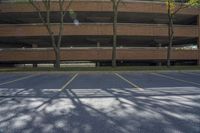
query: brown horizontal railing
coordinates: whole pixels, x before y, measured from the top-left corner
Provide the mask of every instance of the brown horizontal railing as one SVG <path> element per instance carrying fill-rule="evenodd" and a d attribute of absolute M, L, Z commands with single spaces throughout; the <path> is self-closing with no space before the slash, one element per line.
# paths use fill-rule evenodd
<path fill-rule="evenodd" d="M 36 48 L 32 49 L 1 49 L 0 52 L 0 62 L 9 61 L 51 61 L 55 60 L 54 50 L 50 48 L 46 49 L 47 48 L 39 49 Z M 110 48 L 62 48 L 61 51 L 61 60 L 66 61 L 90 61 L 107 60 L 111 60 L 112 49 Z M 117 60 L 165 60 L 167 51 L 166 48 L 118 48 L 117 51 Z M 170 57 L 174 60 L 198 60 L 199 58 L 198 50 L 179 50 L 173 49 L 172 52 L 172 57 Z"/>
<path fill-rule="evenodd" d="M 134 24 L 129 23 L 123 24 L 119 23 L 118 26 L 118 35 L 129 36 L 168 36 L 168 26 L 164 24 Z M 41 24 L 4 24 L 0 25 L 0 37 L 22 37 L 41 36 L 49 36 L 49 33 L 48 33 L 46 28 Z M 81 23 L 81 24 L 77 26 L 73 24 L 65 24 L 64 26 L 63 35 L 67 35 L 65 36 L 72 35 L 111 35 L 113 34 L 112 25 L 111 23 Z M 174 25 L 174 36 L 179 37 L 198 37 L 198 26 L 194 25 Z M 52 29 L 55 35 L 58 35 L 59 24 L 52 24 Z"/>
<path fill-rule="evenodd" d="M 167 13 L 165 2 L 131 2 L 123 1 L 123 3 L 119 5 L 119 12 L 135 12 L 154 13 Z M 111 12 L 112 10 L 112 5 L 110 1 L 101 1 L 103 0 L 96 1 L 86 0 L 84 1 L 74 1 L 71 6 L 70 8 L 74 10 L 75 11 L 90 11 L 107 12 Z M 27 3 L 23 2 L 25 3 L 16 3 L 8 4 L 10 3 L 4 4 L 0 4 L 0 12 L 4 13 L 13 12 L 36 12 L 36 11 L 32 6 L 31 4 Z M 195 15 L 199 14 L 199 12 L 198 8 L 187 8 L 183 10 L 180 10 L 179 14 L 195 14 Z M 53 1 L 51 7 L 51 11 L 59 11 L 59 7 L 58 2 Z M 40 2 L 38 2 L 39 8 L 40 6 L 41 11 L 45 11 L 44 5 Z M 69 2 L 65 2 L 65 6 L 66 8 Z M 130 1 L 132 0 L 128 0 Z"/>

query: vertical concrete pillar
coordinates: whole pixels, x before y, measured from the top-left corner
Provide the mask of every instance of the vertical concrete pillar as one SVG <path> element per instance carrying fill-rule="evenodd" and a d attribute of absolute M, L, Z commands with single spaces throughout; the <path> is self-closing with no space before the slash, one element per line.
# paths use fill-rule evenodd
<path fill-rule="evenodd" d="M 160 66 L 162 66 L 162 62 L 160 61 L 158 61 L 157 65 Z M 162 44 L 160 43 L 158 43 L 158 48 L 159 50 L 162 46 Z"/>
<path fill-rule="evenodd" d="M 96 61 L 96 67 L 99 67 L 100 66 L 100 62 L 98 61 Z M 100 42 L 98 40 L 97 45 L 98 50 L 100 47 Z M 99 53 L 99 50 L 98 51 Z"/>
<path fill-rule="evenodd" d="M 32 48 L 37 48 L 39 46 L 36 44 L 32 44 Z M 36 68 L 37 67 L 37 63 L 33 63 L 33 67 Z"/>
<path fill-rule="evenodd" d="M 36 44 L 32 44 L 32 48 L 37 48 L 39 46 Z"/>

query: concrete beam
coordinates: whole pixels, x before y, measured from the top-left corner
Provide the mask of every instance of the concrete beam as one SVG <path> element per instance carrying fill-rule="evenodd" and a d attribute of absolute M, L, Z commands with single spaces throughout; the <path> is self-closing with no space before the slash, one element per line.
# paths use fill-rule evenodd
<path fill-rule="evenodd" d="M 53 49 L 22 49 L 18 50 L 14 49 L 15 50 L 4 50 L 0 51 L 0 61 L 17 61 L 21 62 L 26 61 L 36 61 L 41 62 L 54 61 L 55 59 L 55 55 Z M 111 60 L 112 50 L 111 48 L 79 48 L 73 49 L 69 48 L 61 49 L 61 60 L 66 61 L 83 61 L 87 60 L 90 61 Z M 117 60 L 165 60 L 166 56 L 167 50 L 163 48 L 148 48 L 150 49 L 135 48 L 129 49 L 131 48 L 118 48 L 117 51 Z M 198 60 L 198 50 L 172 50 L 172 60 Z"/>
<path fill-rule="evenodd" d="M 165 3 L 157 2 L 124 2 L 119 5 L 119 12 L 133 12 L 152 13 L 164 13 L 166 14 L 167 12 Z M 112 10 L 112 6 L 111 2 L 107 1 L 74 1 L 71 6 L 70 8 L 74 10 L 75 11 L 92 11 L 107 12 L 111 12 Z M 32 6 L 32 5 L 27 2 L 28 3 L 20 3 L 4 4 L 0 4 L 0 13 L 17 12 L 36 12 L 36 11 Z M 198 9 L 194 8 L 189 8 L 182 10 L 178 13 L 181 14 L 191 14 L 198 15 Z M 59 11 L 59 7 L 58 2 L 54 1 L 52 2 L 51 11 Z M 37 5 L 40 7 L 41 11 L 45 11 L 44 4 L 43 6 L 42 2 L 37 2 Z M 68 7 L 66 6 L 70 3 L 69 2 L 65 2 L 64 7 Z"/>
<path fill-rule="evenodd" d="M 118 35 L 125 36 L 153 36 L 164 37 L 168 36 L 167 29 L 167 25 L 161 24 L 118 24 Z M 46 28 L 41 24 L 35 24 L 33 25 L 29 24 L 26 24 L 22 25 L 0 25 L 0 37 L 22 37 L 43 36 L 49 36 L 49 34 Z M 113 35 L 112 30 L 112 24 L 106 23 L 100 24 L 96 24 L 90 23 L 92 24 L 85 23 L 79 24 L 81 25 L 76 26 L 72 24 L 65 24 L 64 26 L 63 35 L 67 36 L 74 35 L 95 35 L 99 36 L 106 35 L 110 36 Z M 198 37 L 198 26 L 192 26 L 188 25 L 188 26 L 175 25 L 174 28 L 175 32 L 174 36 L 177 37 Z M 56 36 L 57 35 L 58 35 L 59 24 L 53 24 L 52 26 L 52 30 Z"/>

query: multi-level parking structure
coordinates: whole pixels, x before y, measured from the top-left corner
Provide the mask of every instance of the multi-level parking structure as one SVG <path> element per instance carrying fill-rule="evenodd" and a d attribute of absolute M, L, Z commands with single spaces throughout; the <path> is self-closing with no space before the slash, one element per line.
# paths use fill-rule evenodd
<path fill-rule="evenodd" d="M 123 2 L 119 7 L 117 30 L 118 37 L 117 44 L 117 62 L 125 63 L 160 64 L 166 62 L 168 41 L 168 21 L 166 3 L 155 1 L 140 1 L 122 0 Z M 113 33 L 112 26 L 113 20 L 112 3 L 108 0 L 75 0 L 70 7 L 76 14 L 76 18 L 79 22 L 78 24 L 74 24 L 74 20 L 70 17 L 70 13 L 68 12 L 64 20 L 64 27 L 61 51 L 61 61 L 80 61 L 103 62 L 110 62 L 112 54 L 112 41 Z M 27 3 L 6 2 L 2 1 L 0 4 L 0 60 L 1 64 L 35 63 L 49 63 L 54 61 L 55 57 L 49 37 L 49 34 L 38 16 L 38 12 L 33 8 L 31 4 Z M 200 44 L 200 8 L 185 8 L 187 9 L 180 10 L 174 19 L 174 32 L 175 30 L 171 59 L 173 64 L 182 63 L 200 64 L 200 52 L 199 48 Z M 59 7 L 57 1 L 53 1 L 51 11 L 51 19 L 54 34 L 58 34 L 59 22 Z M 41 8 L 41 12 L 45 12 L 45 8 Z M 42 5 L 40 0 L 38 3 Z M 66 1 L 67 4 L 70 1 Z"/>

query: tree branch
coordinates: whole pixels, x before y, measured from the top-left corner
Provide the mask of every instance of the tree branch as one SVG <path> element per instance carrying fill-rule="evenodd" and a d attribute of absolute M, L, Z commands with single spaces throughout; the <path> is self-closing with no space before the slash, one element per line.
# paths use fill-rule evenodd
<path fill-rule="evenodd" d="M 64 15 L 65 15 L 63 11 L 63 4 L 64 0 L 60 1 L 62 0 L 59 0 L 60 14 L 61 20 L 60 18 L 59 32 L 58 38 L 57 47 L 60 47 L 62 38 L 63 28 Z"/>
<path fill-rule="evenodd" d="M 42 1 L 45 6 L 47 13 L 46 18 L 46 22 L 45 19 L 42 15 L 40 8 L 32 1 L 34 0 L 29 0 L 29 1 L 34 8 L 35 8 L 39 15 L 39 17 L 43 24 L 46 28 L 47 29 L 49 34 L 50 34 L 52 42 L 53 47 L 56 47 L 55 42 L 55 38 L 51 29 L 50 20 L 50 0 L 44 0 Z"/>
<path fill-rule="evenodd" d="M 182 1 L 179 7 L 180 8 L 178 8 L 172 13 L 173 17 L 175 15 L 181 10 L 189 7 L 190 6 L 186 4 Z"/>
<path fill-rule="evenodd" d="M 29 1 L 34 8 L 35 8 L 38 13 L 41 20 L 43 24 L 46 24 L 45 20 L 41 13 L 39 6 L 38 8 L 37 5 L 31 0 L 29 0 Z"/>
<path fill-rule="evenodd" d="M 122 0 L 117 0 L 117 2 L 116 6 L 118 7 L 118 6 L 121 1 Z"/>
<path fill-rule="evenodd" d="M 71 5 L 73 1 L 74 0 L 70 0 L 68 6 L 65 7 L 67 8 L 65 8 L 63 16 L 65 16 L 67 11 Z M 63 0 L 63 4 L 64 6 L 64 1 L 66 0 Z"/>

